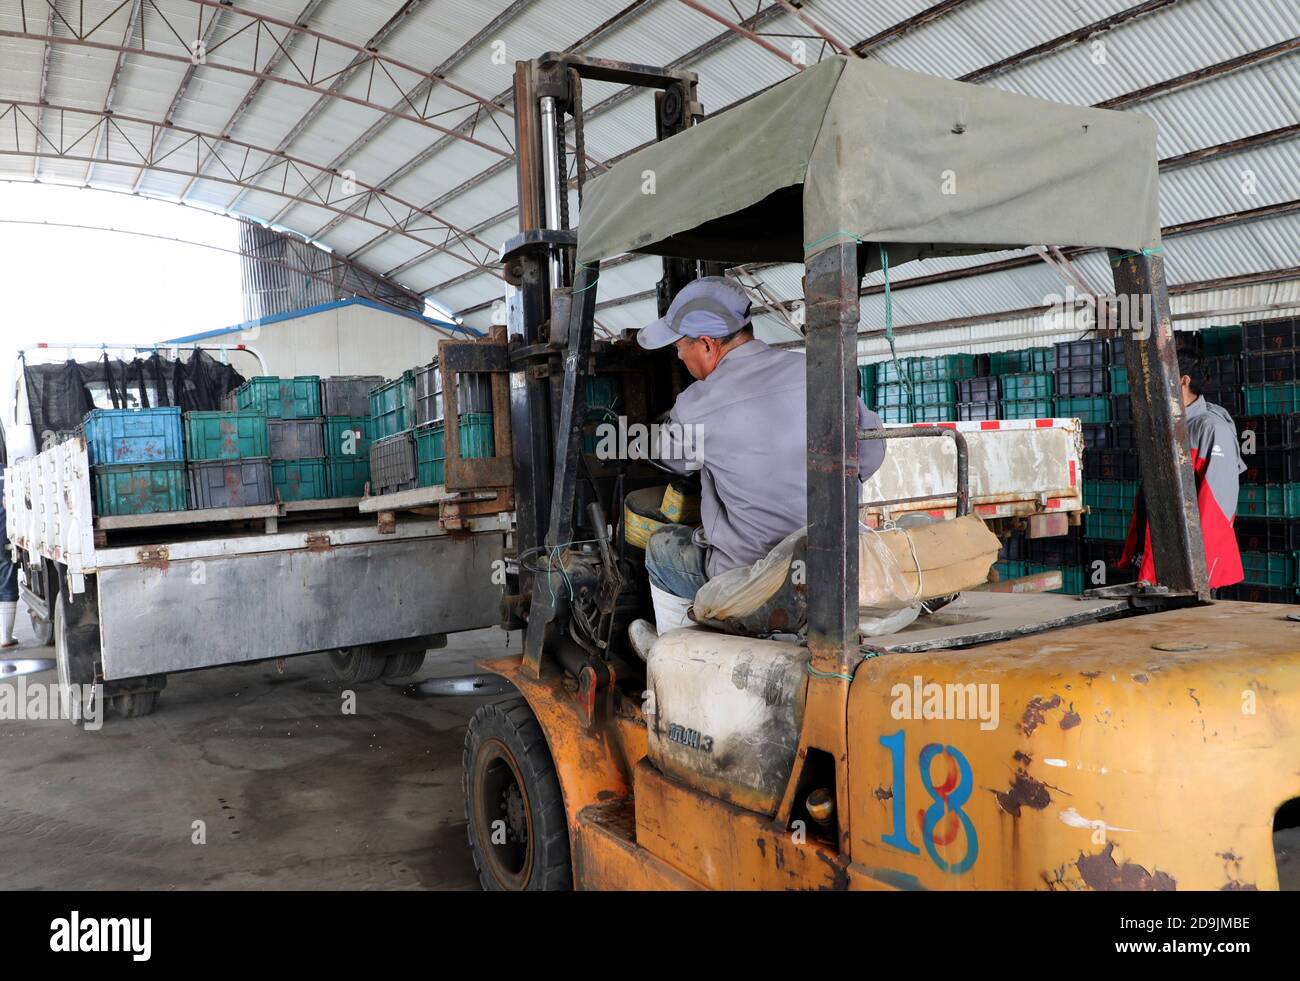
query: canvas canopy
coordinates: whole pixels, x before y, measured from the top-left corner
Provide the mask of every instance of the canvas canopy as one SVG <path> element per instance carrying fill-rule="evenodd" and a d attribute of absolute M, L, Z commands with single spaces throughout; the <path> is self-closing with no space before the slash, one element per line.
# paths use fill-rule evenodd
<path fill-rule="evenodd" d="M 1134 251 L 1158 246 L 1156 127 L 1151 119 L 1135 114 L 1075 107 L 839 56 L 806 70 L 737 107 L 632 155 L 587 185 L 580 221 L 577 256 L 584 264 L 629 251 L 717 261 L 801 261 L 828 245 L 852 239 L 887 246 L 891 266 L 918 256 L 961 254 L 1035 245 L 1107 247 Z M 879 267 L 878 249 L 869 250 L 870 268 Z"/>

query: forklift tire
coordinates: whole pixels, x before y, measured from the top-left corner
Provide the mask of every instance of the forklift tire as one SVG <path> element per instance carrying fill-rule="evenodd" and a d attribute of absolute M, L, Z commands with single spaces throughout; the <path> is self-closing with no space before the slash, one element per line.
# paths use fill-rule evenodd
<path fill-rule="evenodd" d="M 337 680 L 351 684 L 373 681 L 379 678 L 384 670 L 386 658 L 375 653 L 373 645 L 362 645 L 357 647 L 341 648 L 328 653 Z"/>
<path fill-rule="evenodd" d="M 35 637 L 35 644 L 42 647 L 51 645 L 53 641 L 53 623 L 40 617 L 33 611 L 28 610 L 32 630 Z"/>
<path fill-rule="evenodd" d="M 480 706 L 468 725 L 463 762 L 463 774 L 469 842 L 482 887 L 489 891 L 566 891 L 572 889 L 572 872 L 566 816 L 558 777 L 542 731 L 528 704 L 519 699 Z"/>
<path fill-rule="evenodd" d="M 413 675 L 420 670 L 425 660 L 426 652 L 421 651 L 391 654 L 383 658 L 382 677 L 386 679 L 396 679 L 405 678 Z"/>
<path fill-rule="evenodd" d="M 159 693 L 155 691 L 125 693 L 116 695 L 111 697 L 111 705 L 116 715 L 122 718 L 139 718 L 150 714 L 155 710 Z"/>

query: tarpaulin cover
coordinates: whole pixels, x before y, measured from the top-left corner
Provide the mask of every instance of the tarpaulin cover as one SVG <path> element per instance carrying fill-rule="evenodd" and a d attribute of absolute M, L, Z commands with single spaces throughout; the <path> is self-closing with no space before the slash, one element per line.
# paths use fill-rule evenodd
<path fill-rule="evenodd" d="M 587 263 L 630 251 L 716 261 L 801 261 L 829 245 L 852 239 L 888 245 L 891 266 L 918 256 L 952 255 L 1035 245 L 1087 246 L 1134 250 L 1158 247 L 1156 127 L 1152 119 L 1136 114 L 1076 107 L 862 61 L 835 56 L 736 107 L 631 155 L 587 185 L 579 230 L 578 259 Z M 871 268 L 879 268 L 878 250 L 871 249 Z"/>
<path fill-rule="evenodd" d="M 218 362 L 204 351 L 197 351 L 186 361 L 162 357 L 158 354 L 126 361 L 104 357 L 94 362 L 66 361 L 60 364 L 24 365 L 24 379 L 32 427 L 39 447 L 42 434 L 74 430 L 92 408 L 143 408 L 177 406 L 183 411 L 220 409 L 222 396 L 242 384 L 245 379 L 231 365 Z"/>

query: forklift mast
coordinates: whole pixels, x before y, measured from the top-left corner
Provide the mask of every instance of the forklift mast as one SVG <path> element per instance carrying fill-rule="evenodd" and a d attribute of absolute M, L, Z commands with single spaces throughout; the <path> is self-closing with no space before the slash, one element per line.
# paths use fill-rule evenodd
<path fill-rule="evenodd" d="M 587 415 L 586 383 L 592 369 L 597 267 L 575 268 L 577 216 L 571 213 L 570 190 L 575 186 L 579 208 L 591 162 L 585 151 L 582 86 L 585 79 L 654 90 L 656 140 L 666 139 L 701 120 L 696 74 L 563 53 L 547 53 L 538 59 L 517 62 L 514 85 L 519 231 L 501 250 L 508 284 L 507 321 L 510 374 L 510 411 L 514 448 L 518 554 L 523 555 L 542 546 L 562 549 L 588 519 L 578 495 L 579 470 L 583 467 L 580 430 Z M 520 563 L 519 591 L 506 605 L 528 621 L 524 663 L 536 674 L 543 652 L 558 644 L 565 598 L 544 585 L 534 591 L 535 574 Z M 660 317 L 681 287 L 699 275 L 722 274 L 722 265 L 666 257 L 656 292 Z M 643 355 L 650 368 L 666 384 L 646 386 L 660 393 L 680 388 L 680 372 L 670 351 Z"/>

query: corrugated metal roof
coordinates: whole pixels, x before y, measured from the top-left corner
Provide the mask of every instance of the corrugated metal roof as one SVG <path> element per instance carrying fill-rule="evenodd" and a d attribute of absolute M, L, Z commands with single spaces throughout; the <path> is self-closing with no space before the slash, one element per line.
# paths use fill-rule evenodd
<path fill-rule="evenodd" d="M 235 8 L 207 0 L 55 0 L 53 7 L 7 4 L 0 11 L 0 178 L 82 184 L 173 200 L 274 222 L 357 258 L 360 264 L 467 314 L 467 321 L 483 327 L 503 281 L 481 265 L 487 246 L 438 248 L 447 231 L 429 218 L 400 227 L 412 208 L 426 208 L 493 247 L 517 230 L 509 91 L 515 60 L 569 47 L 602 23 L 607 27 L 580 49 L 587 55 L 695 69 L 706 111 L 715 111 L 796 71 L 789 63 L 676 0 L 459 0 L 251 0 Z M 1077 105 L 1098 103 L 1239 58 L 1300 35 L 1300 7 L 1291 0 L 1173 0 L 1156 10 L 995 73 L 980 83 Z M 1074 0 L 1069 4 L 1026 4 L 1019 0 L 970 0 L 870 45 L 865 56 L 916 71 L 957 78 L 1124 12 L 1134 0 Z M 1160 156 L 1171 157 L 1295 125 L 1300 116 L 1300 53 L 1295 51 L 1124 105 L 1157 120 Z M 1295 137 L 1163 171 L 1160 220 L 1167 226 L 1300 200 Z M 1293 266 L 1300 218 L 1293 213 L 1174 237 L 1165 244 L 1169 279 L 1175 284 Z M 1040 264 L 897 291 L 893 312 L 899 325 L 991 314 L 1033 305 L 1065 284 L 1051 267 Z M 856 44 L 909 21 L 931 7 L 929 0 L 805 0 L 801 8 L 840 43 Z M 623 153 L 654 136 L 650 96 L 642 93 L 588 115 L 587 149 L 595 162 Z M 654 288 L 658 260 L 642 259 L 606 269 L 598 291 L 601 322 L 614 330 L 653 318 L 653 300 L 616 301 Z M 778 48 L 815 60 L 828 50 L 805 23 L 770 0 L 744 4 L 707 0 L 707 5 L 728 21 L 757 14 L 759 33 Z M 896 281 L 982 265 L 1020 252 L 915 262 L 894 270 Z M 788 300 L 802 293 L 799 267 L 757 269 L 769 293 Z M 380 200 L 339 194 L 331 168 L 392 195 Z M 1080 275 L 1101 289 L 1109 280 L 1105 256 L 1085 255 L 1074 260 Z M 361 49 L 382 34 L 376 48 L 386 62 L 348 72 Z M 589 108 L 620 90 L 616 85 L 589 83 L 584 94 Z M 883 299 L 863 297 L 863 325 L 880 322 Z M 1268 304 L 1277 284 L 1244 288 L 1237 293 Z M 37 137 L 35 122 L 50 130 L 57 116 L 59 151 Z M 478 115 L 471 142 L 446 136 Z M 443 73 L 448 83 L 428 85 L 412 70 Z M 203 37 L 201 64 L 191 64 L 188 42 Z M 486 115 L 481 101 L 500 97 L 505 108 Z M 277 150 L 303 163 L 286 168 Z M 303 20 L 314 34 L 286 26 Z M 791 333 L 776 317 L 771 329 Z"/>

